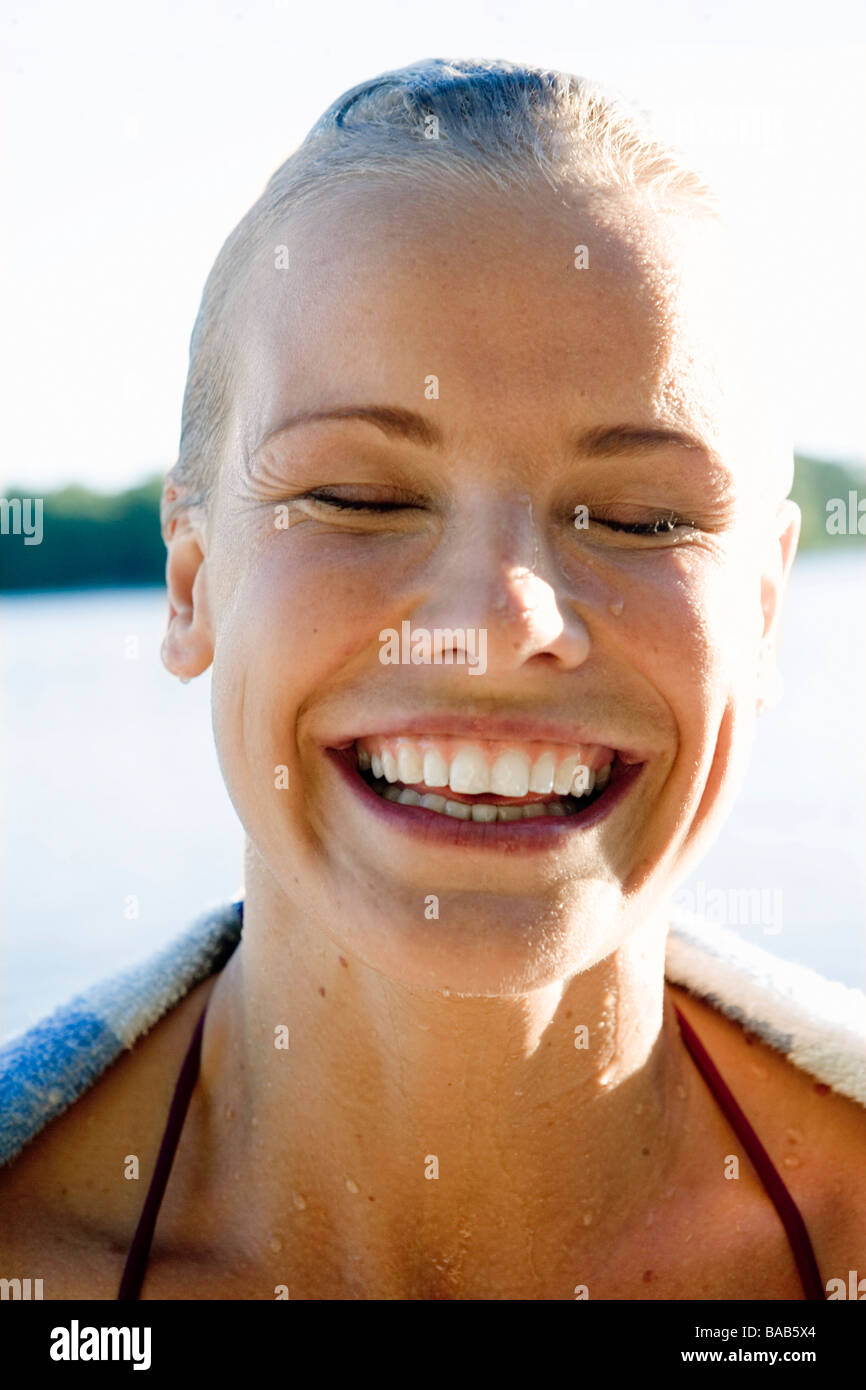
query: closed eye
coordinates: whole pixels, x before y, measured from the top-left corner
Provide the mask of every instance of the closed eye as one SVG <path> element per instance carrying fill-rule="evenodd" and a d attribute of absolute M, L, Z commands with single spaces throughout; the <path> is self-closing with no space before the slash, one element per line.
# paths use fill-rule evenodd
<path fill-rule="evenodd" d="M 649 522 L 628 523 L 615 520 L 596 517 L 591 519 L 611 530 L 622 531 L 637 535 L 668 535 L 682 527 L 694 529 L 695 523 L 684 521 L 673 515 L 658 516 Z"/>
<path fill-rule="evenodd" d="M 298 500 L 310 500 L 323 505 L 345 510 L 373 512 L 381 513 L 409 509 L 418 504 L 410 501 L 376 500 L 361 500 L 348 498 L 336 495 L 317 489 L 304 494 Z"/>

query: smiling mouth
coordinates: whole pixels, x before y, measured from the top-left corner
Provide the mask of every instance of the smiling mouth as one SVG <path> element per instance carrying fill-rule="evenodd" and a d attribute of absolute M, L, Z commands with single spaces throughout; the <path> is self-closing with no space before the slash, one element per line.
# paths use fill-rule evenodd
<path fill-rule="evenodd" d="M 595 746 L 569 747 L 563 744 L 479 742 L 445 738 L 372 736 L 357 740 L 350 749 L 355 770 L 370 790 L 385 801 L 459 821 L 486 824 L 509 822 L 518 828 L 521 822 L 579 817 L 619 782 L 624 767 L 616 750 Z"/>

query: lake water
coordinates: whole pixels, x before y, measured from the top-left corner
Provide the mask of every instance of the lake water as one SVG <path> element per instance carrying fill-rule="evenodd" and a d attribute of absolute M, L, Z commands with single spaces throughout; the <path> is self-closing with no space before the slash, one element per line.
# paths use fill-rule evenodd
<path fill-rule="evenodd" d="M 208 675 L 183 687 L 163 670 L 158 655 L 166 611 L 163 590 L 130 589 L 13 596 L 0 600 L 3 754 L 3 834 L 1 1038 L 28 1025 L 70 994 L 162 945 L 205 907 L 236 895 L 242 883 L 242 833 L 220 778 L 211 736 Z M 797 560 L 789 595 L 782 656 L 785 696 L 762 720 L 749 775 L 722 836 L 684 887 L 680 901 L 732 926 L 766 948 L 852 985 L 864 986 L 864 844 L 866 840 L 866 735 L 864 731 L 866 554 L 806 555 Z"/>

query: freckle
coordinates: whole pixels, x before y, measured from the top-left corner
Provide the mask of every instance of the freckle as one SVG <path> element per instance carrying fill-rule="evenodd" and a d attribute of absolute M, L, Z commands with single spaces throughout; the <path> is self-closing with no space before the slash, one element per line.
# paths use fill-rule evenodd
<path fill-rule="evenodd" d="M 372 1195 L 368 1195 L 368 1199 L 370 1202 L 374 1202 L 376 1198 Z"/>
<path fill-rule="evenodd" d="M 323 987 L 319 987 L 319 991 L 320 996 L 325 997 L 326 993 L 325 988 Z"/>
<path fill-rule="evenodd" d="M 340 956 L 338 958 L 341 966 L 348 968 L 348 963 L 344 957 Z"/>
<path fill-rule="evenodd" d="M 785 1166 L 789 1168 L 796 1168 L 801 1166 L 802 1159 L 797 1155 L 794 1154 L 785 1156 L 783 1161 Z"/>
<path fill-rule="evenodd" d="M 307 1203 L 304 1197 L 300 1193 L 293 1192 L 292 1197 L 294 1206 L 299 1210 L 305 1210 L 307 1206 Z"/>
<path fill-rule="evenodd" d="M 359 1189 L 357 1184 L 350 1178 L 348 1178 L 345 1185 L 349 1192 L 354 1194 L 358 1193 Z"/>
<path fill-rule="evenodd" d="M 271 1250 L 275 1253 L 279 1253 L 282 1249 L 282 1241 L 279 1237 L 275 1236 L 270 1239 L 269 1245 Z"/>
<path fill-rule="evenodd" d="M 566 1019 L 570 1019 L 572 1015 L 572 1011 L 568 1010 L 566 1014 Z"/>
<path fill-rule="evenodd" d="M 820 1082 L 814 1082 L 814 1091 L 819 1094 L 824 1095 L 828 1093 L 830 1089 L 828 1084 Z"/>
<path fill-rule="evenodd" d="M 654 1277 L 654 1273 L 651 1269 L 649 1270 L 645 1270 L 642 1277 L 643 1278 L 643 1282 L 648 1283 L 652 1281 Z"/>
<path fill-rule="evenodd" d="M 641 1151 L 643 1156 L 648 1156 L 650 1153 L 650 1149 L 647 1147 L 643 1147 Z"/>

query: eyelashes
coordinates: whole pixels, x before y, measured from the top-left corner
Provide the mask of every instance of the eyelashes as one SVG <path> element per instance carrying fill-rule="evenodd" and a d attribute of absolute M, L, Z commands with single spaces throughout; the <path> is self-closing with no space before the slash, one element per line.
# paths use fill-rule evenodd
<path fill-rule="evenodd" d="M 315 490 L 304 494 L 300 500 L 310 500 L 316 503 L 344 510 L 380 513 L 411 509 L 418 504 L 407 501 L 381 501 L 365 502 L 348 499 L 330 494 L 321 490 Z"/>
<path fill-rule="evenodd" d="M 624 523 L 612 519 L 592 518 L 610 530 L 625 531 L 631 534 L 656 536 L 657 535 L 669 535 L 682 528 L 693 530 L 697 529 L 695 523 L 684 520 L 671 514 L 655 517 L 651 522 L 631 523 Z"/>
<path fill-rule="evenodd" d="M 669 536 L 680 530 L 698 530 L 695 523 L 669 512 L 660 514 L 645 522 L 624 522 L 611 517 L 591 516 L 589 520 L 612 531 L 623 532 L 633 535 L 650 537 Z M 317 488 L 296 500 L 308 500 L 323 506 L 346 511 L 385 514 L 397 511 L 417 509 L 420 503 L 415 501 L 364 501 L 342 497 Z"/>

